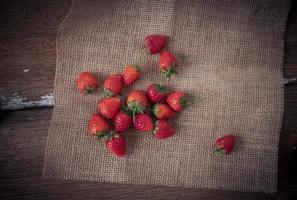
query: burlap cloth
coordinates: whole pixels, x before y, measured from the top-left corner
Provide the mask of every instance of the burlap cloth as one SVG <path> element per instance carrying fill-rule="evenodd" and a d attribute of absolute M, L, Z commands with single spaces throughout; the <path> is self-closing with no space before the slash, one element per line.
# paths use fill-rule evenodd
<path fill-rule="evenodd" d="M 149 1 L 116 1 L 74 0 L 71 11 L 60 27 L 57 42 L 57 60 L 55 90 L 55 106 L 50 127 L 45 158 L 44 177 L 55 178 L 137 184 L 251 191 L 274 192 L 277 188 L 277 167 L 279 134 L 282 120 L 283 100 L 282 74 L 285 24 L 290 2 L 286 0 L 245 0 Z M 102 88 L 95 94 L 84 96 L 78 94 L 75 83 L 78 74 L 82 71 L 89 71 L 97 73 L 101 86 L 105 76 L 116 72 L 120 73 L 126 64 L 135 62 L 139 54 L 138 48 L 145 36 L 152 33 L 162 33 L 170 36 L 169 48 L 184 62 L 178 69 L 178 75 L 169 83 L 156 69 L 157 56 L 151 56 L 143 67 L 142 78 L 133 87 L 125 89 L 124 95 L 133 88 L 145 89 L 151 82 L 164 83 L 173 88 L 185 91 L 194 96 L 201 96 L 206 99 L 201 103 L 195 102 L 172 122 L 178 131 L 175 137 L 162 141 L 156 140 L 149 134 L 132 131 L 127 133 L 128 147 L 127 157 L 123 159 L 116 158 L 107 152 L 104 144 L 89 136 L 86 129 L 89 116 L 96 111 Z M 236 150 L 231 156 L 210 155 L 216 136 L 235 132 L 240 138 Z"/>

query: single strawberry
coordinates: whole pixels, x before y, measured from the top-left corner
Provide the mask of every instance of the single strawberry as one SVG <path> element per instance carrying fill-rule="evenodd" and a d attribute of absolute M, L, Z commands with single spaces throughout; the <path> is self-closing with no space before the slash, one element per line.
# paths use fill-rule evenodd
<path fill-rule="evenodd" d="M 81 94 L 82 93 L 89 93 L 95 91 L 99 86 L 97 79 L 92 73 L 88 72 L 83 72 L 81 73 L 80 73 L 78 78 L 77 81 L 77 86 Z"/>
<path fill-rule="evenodd" d="M 167 44 L 168 38 L 167 36 L 163 35 L 149 35 L 145 37 L 145 45 L 147 49 L 150 54 L 154 54 L 158 53 L 164 49 Z"/>
<path fill-rule="evenodd" d="M 98 104 L 98 109 L 102 116 L 108 119 L 111 119 L 115 117 L 120 110 L 121 108 L 121 102 L 120 97 L 116 96 L 112 97 L 108 97 L 101 100 Z"/>
<path fill-rule="evenodd" d="M 153 131 L 154 136 L 158 139 L 163 139 L 173 136 L 175 134 L 175 130 L 174 129 L 167 121 L 163 120 L 157 120 L 155 124 L 155 127 Z"/>
<path fill-rule="evenodd" d="M 127 113 L 122 111 L 120 112 L 115 116 L 114 123 L 115 129 L 117 133 L 122 133 L 131 127 L 133 124 L 132 117 Z"/>
<path fill-rule="evenodd" d="M 105 119 L 98 114 L 93 114 L 90 119 L 89 122 L 88 127 L 90 134 L 98 137 L 103 134 L 107 134 L 109 131 L 110 130 L 109 125 Z"/>
<path fill-rule="evenodd" d="M 138 130 L 144 132 L 152 131 L 154 128 L 153 118 L 148 114 L 146 113 L 139 113 L 141 114 L 137 114 L 135 118 L 134 127 Z"/>
<path fill-rule="evenodd" d="M 166 77 L 170 80 L 172 76 L 175 72 L 175 68 L 177 64 L 177 60 L 175 56 L 171 53 L 168 51 L 163 51 L 160 55 L 159 62 L 159 66 L 162 72 L 165 73 Z"/>
<path fill-rule="evenodd" d="M 216 144 L 216 148 L 214 152 L 216 152 L 223 155 L 227 155 L 233 152 L 234 148 L 237 138 L 237 137 L 231 134 L 229 135 L 227 135 L 217 138 L 215 144 Z"/>
<path fill-rule="evenodd" d="M 153 108 L 153 112 L 156 118 L 159 119 L 168 119 L 173 117 L 177 114 L 176 113 L 172 108 L 171 110 L 171 107 L 165 104 L 161 103 L 156 103 Z"/>
<path fill-rule="evenodd" d="M 130 111 L 132 111 L 133 117 L 133 121 L 137 113 L 141 113 L 146 109 L 148 102 L 145 92 L 140 90 L 134 90 L 128 95 L 127 100 L 127 106 Z"/>
<path fill-rule="evenodd" d="M 104 88 L 105 96 L 111 96 L 120 94 L 122 90 L 124 85 L 123 76 L 120 74 L 113 74 L 106 79 L 104 83 Z"/>
<path fill-rule="evenodd" d="M 166 100 L 168 105 L 174 110 L 177 112 L 179 112 L 188 105 L 188 103 L 186 97 L 186 93 L 182 92 L 174 92 L 172 93 L 167 96 L 167 100 Z"/>
<path fill-rule="evenodd" d="M 149 85 L 149 87 L 147 89 L 147 96 L 150 101 L 155 103 L 158 102 L 164 102 L 168 93 L 167 94 L 167 89 L 163 86 L 159 84 L 154 83 L 154 84 Z"/>
<path fill-rule="evenodd" d="M 123 80 L 125 85 L 131 85 L 139 79 L 140 75 L 140 71 L 139 66 L 135 65 L 127 65 L 123 73 Z"/>
<path fill-rule="evenodd" d="M 124 135 L 121 135 L 115 134 L 111 136 L 110 136 L 106 142 L 106 145 L 108 149 L 112 154 L 117 156 L 120 157 L 124 157 L 126 153 L 126 140 Z"/>

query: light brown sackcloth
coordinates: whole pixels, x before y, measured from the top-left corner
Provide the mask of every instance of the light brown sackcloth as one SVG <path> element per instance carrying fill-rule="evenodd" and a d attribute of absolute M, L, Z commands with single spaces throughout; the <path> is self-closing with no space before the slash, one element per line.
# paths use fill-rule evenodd
<path fill-rule="evenodd" d="M 55 178 L 136 184 L 250 191 L 273 192 L 277 191 L 277 167 L 279 134 L 282 121 L 283 103 L 283 95 L 282 74 L 284 43 L 283 39 L 287 14 L 289 9 L 290 0 L 211 0 L 183 1 L 174 0 L 160 1 L 156 0 L 122 1 L 74 0 L 71 11 L 60 27 L 57 42 L 57 62 L 55 88 L 55 103 L 47 145 L 44 168 L 44 177 Z M 154 33 L 167 34 L 170 38 L 168 49 L 174 52 L 182 62 L 176 75 L 171 82 L 167 82 L 164 76 L 157 69 L 158 56 L 149 56 L 142 68 L 142 77 L 134 86 L 125 89 L 124 96 L 133 89 L 145 89 L 151 83 L 155 82 L 167 85 L 175 89 L 185 91 L 192 96 L 192 104 L 172 122 L 178 133 L 173 137 L 163 141 L 154 139 L 151 134 L 132 131 L 127 133 L 128 148 L 126 158 L 122 159 L 113 156 L 107 151 L 103 142 L 89 136 L 87 132 L 87 124 L 91 114 L 97 112 L 97 104 L 103 91 L 102 84 L 107 75 L 114 73 L 121 73 L 125 65 L 135 63 L 140 53 L 139 47 L 145 36 Z M 81 71 L 90 71 L 96 73 L 99 77 L 101 88 L 97 93 L 83 96 L 78 93 L 75 80 Z M 234 153 L 229 156 L 210 155 L 216 137 L 230 133 L 237 134 L 240 139 Z M 196 101 L 198 96 L 205 98 L 202 103 Z"/>

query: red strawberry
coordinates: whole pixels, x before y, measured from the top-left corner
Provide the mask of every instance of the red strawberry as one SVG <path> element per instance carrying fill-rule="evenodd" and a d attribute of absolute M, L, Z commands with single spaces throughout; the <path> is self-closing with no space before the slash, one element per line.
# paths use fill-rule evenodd
<path fill-rule="evenodd" d="M 137 115 L 136 114 L 135 123 L 134 121 L 134 126 L 137 130 L 145 132 L 148 131 L 152 131 L 154 128 L 153 118 L 149 115 L 146 113 L 142 113 Z"/>
<path fill-rule="evenodd" d="M 114 123 L 115 129 L 117 133 L 122 133 L 131 127 L 133 123 L 132 118 L 131 116 L 126 113 L 122 111 L 120 112 L 115 116 Z"/>
<path fill-rule="evenodd" d="M 227 155 L 233 152 L 235 144 L 237 137 L 231 134 L 230 135 L 226 135 L 216 139 L 216 143 L 215 141 L 216 147 L 215 152 L 219 153 L 220 154 Z"/>
<path fill-rule="evenodd" d="M 188 103 L 186 97 L 186 93 L 182 92 L 174 92 L 170 94 L 167 97 L 167 104 L 174 110 L 178 112 L 179 112 L 188 105 Z"/>
<path fill-rule="evenodd" d="M 150 54 L 154 54 L 158 53 L 163 50 L 167 43 L 168 37 L 164 35 L 147 35 L 145 39 L 145 44 Z"/>
<path fill-rule="evenodd" d="M 175 111 L 171 109 L 168 105 L 161 103 L 156 103 L 153 108 L 153 112 L 157 119 L 168 119 L 174 117 L 176 115 Z"/>
<path fill-rule="evenodd" d="M 120 94 L 124 85 L 123 78 L 124 77 L 120 74 L 115 74 L 110 76 L 105 80 L 104 85 L 104 89 L 106 96 L 111 96 Z"/>
<path fill-rule="evenodd" d="M 163 86 L 159 84 L 154 84 L 156 83 L 152 84 L 148 87 L 147 91 L 147 95 L 150 101 L 153 102 L 164 102 L 166 98 L 167 94 L 167 89 Z"/>
<path fill-rule="evenodd" d="M 163 139 L 173 136 L 175 133 L 175 131 L 173 127 L 170 124 L 169 125 L 167 121 L 163 120 L 157 120 L 155 124 L 155 128 L 153 132 L 154 136 L 159 139 Z"/>
<path fill-rule="evenodd" d="M 168 51 L 163 51 L 160 56 L 159 61 L 159 66 L 162 72 L 165 73 L 166 77 L 170 80 L 172 76 L 173 73 L 175 73 L 175 69 L 174 69 L 177 64 L 177 60 L 175 56 L 174 56 Z"/>
<path fill-rule="evenodd" d="M 135 65 L 127 65 L 123 73 L 123 78 L 125 86 L 126 85 L 130 85 L 137 81 L 139 79 L 140 75 L 140 71 L 139 66 Z"/>
<path fill-rule="evenodd" d="M 127 105 L 129 110 L 133 112 L 133 120 L 135 116 L 135 114 L 140 113 L 141 113 L 146 109 L 148 102 L 145 92 L 140 90 L 134 90 L 128 95 L 127 100 Z"/>
<path fill-rule="evenodd" d="M 117 96 L 113 97 L 108 97 L 101 100 L 98 104 L 98 108 L 102 116 L 108 119 L 110 119 L 114 118 L 119 111 L 120 111 L 121 107 L 121 101 L 119 97 Z"/>
<path fill-rule="evenodd" d="M 106 120 L 98 114 L 93 114 L 90 119 L 89 121 L 88 128 L 91 135 L 94 135 L 99 136 L 103 134 L 107 134 L 109 131 L 109 126 Z"/>
<path fill-rule="evenodd" d="M 99 86 L 97 80 L 97 79 L 94 75 L 89 72 L 81 72 L 77 80 L 77 86 L 81 94 L 82 93 L 89 93 L 95 91 Z"/>
<path fill-rule="evenodd" d="M 124 157 L 126 153 L 126 143 L 125 136 L 123 135 L 114 134 L 106 141 L 106 145 L 109 151 L 114 155 L 115 155 L 119 157 Z"/>

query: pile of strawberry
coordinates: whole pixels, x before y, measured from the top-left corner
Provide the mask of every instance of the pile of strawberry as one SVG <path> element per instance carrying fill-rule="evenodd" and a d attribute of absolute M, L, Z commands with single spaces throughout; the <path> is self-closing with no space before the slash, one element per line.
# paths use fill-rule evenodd
<path fill-rule="evenodd" d="M 163 139 L 171 137 L 175 134 L 175 130 L 167 120 L 176 116 L 177 113 L 182 111 L 187 105 L 187 93 L 180 91 L 169 92 L 167 88 L 159 84 L 154 83 L 148 86 L 146 91 L 138 90 L 131 91 L 126 100 L 122 100 L 120 95 L 124 87 L 130 86 L 140 78 L 140 69 L 139 65 L 127 65 L 122 74 L 114 74 L 109 76 L 104 82 L 104 98 L 99 101 L 98 106 L 99 113 L 96 113 L 91 116 L 88 126 L 89 133 L 99 139 L 104 138 L 108 150 L 113 154 L 119 157 L 125 156 L 127 143 L 126 144 L 125 132 L 132 127 L 141 132 L 150 132 L 156 139 Z M 169 80 L 174 73 L 178 62 L 176 58 L 170 51 L 164 50 L 168 40 L 167 36 L 161 35 L 148 35 L 145 39 L 145 50 L 150 55 L 160 53 L 159 62 L 158 64 L 161 72 L 165 74 Z M 81 72 L 77 81 L 77 87 L 81 93 L 89 93 L 98 89 L 99 85 L 96 76 L 89 72 Z M 220 142 L 220 147 L 217 143 L 217 152 L 228 154 L 232 152 L 235 141 L 228 139 L 234 144 L 228 143 Z"/>

